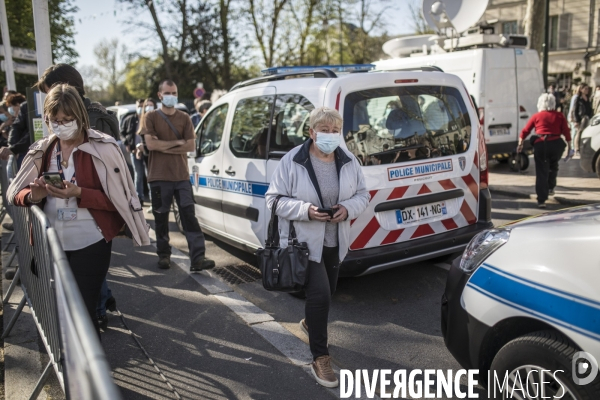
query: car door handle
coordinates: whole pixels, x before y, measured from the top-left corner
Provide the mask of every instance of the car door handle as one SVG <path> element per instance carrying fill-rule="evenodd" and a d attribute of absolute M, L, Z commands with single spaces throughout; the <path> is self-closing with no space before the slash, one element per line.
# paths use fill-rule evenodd
<path fill-rule="evenodd" d="M 218 174 L 219 173 L 219 169 L 216 168 L 216 166 L 213 166 L 213 168 L 209 170 L 214 174 Z"/>
<path fill-rule="evenodd" d="M 527 115 L 522 115 L 521 114 L 520 119 L 527 119 L 530 117 Z"/>
<path fill-rule="evenodd" d="M 235 171 L 233 171 L 231 166 L 230 165 L 229 169 L 226 170 L 225 173 L 231 176 L 235 176 Z"/>

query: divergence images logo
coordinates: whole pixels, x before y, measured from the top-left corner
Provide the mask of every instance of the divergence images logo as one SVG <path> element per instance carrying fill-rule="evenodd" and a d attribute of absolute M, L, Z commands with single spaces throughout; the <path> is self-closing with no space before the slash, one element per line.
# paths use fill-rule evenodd
<path fill-rule="evenodd" d="M 572 377 L 574 382 L 578 385 L 586 385 L 590 383 L 595 379 L 598 374 L 599 369 L 597 361 L 592 354 L 585 352 L 581 351 L 574 354 L 572 360 Z"/>

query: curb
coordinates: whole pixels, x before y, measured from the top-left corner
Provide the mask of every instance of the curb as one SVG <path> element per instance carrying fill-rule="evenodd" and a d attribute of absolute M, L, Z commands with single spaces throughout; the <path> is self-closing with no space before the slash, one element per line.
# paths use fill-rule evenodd
<path fill-rule="evenodd" d="M 494 186 L 488 186 L 491 193 L 509 196 L 519 198 L 536 200 L 536 194 L 529 194 L 521 191 L 492 187 Z M 574 206 L 580 206 L 598 203 L 598 200 L 588 199 L 576 199 L 559 196 L 551 196 L 550 198 L 563 205 Z"/>

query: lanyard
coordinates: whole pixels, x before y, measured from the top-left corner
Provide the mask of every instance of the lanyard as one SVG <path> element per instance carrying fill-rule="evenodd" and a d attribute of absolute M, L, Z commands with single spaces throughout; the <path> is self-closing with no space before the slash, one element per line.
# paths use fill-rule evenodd
<path fill-rule="evenodd" d="M 56 147 L 56 158 L 58 171 L 62 180 L 66 180 L 66 179 L 63 172 L 63 168 L 61 162 L 61 152 L 60 141 L 58 141 Z M 74 183 L 75 185 L 76 177 L 75 171 L 70 181 L 73 185 Z"/>

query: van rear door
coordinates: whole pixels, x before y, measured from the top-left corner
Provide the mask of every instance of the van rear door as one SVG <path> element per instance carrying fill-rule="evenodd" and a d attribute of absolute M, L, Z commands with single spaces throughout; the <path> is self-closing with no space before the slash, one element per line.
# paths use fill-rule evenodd
<path fill-rule="evenodd" d="M 476 224 L 478 217 L 479 177 L 477 130 L 478 126 L 475 112 L 459 78 L 442 73 L 375 73 L 336 82 L 330 92 L 328 102 L 335 102 L 339 99 L 344 122 L 343 130 L 346 146 L 358 159 L 362 166 L 371 200 L 367 210 L 352 222 L 350 250 L 355 251 L 394 244 L 449 231 Z"/>
<path fill-rule="evenodd" d="M 539 64 L 539 59 L 536 50 L 514 49 L 515 53 L 519 114 L 519 132 L 523 129 L 528 120 L 533 114 L 537 112 L 537 101 L 539 97 L 544 91 L 543 82 Z"/>
<path fill-rule="evenodd" d="M 519 111 L 517 101 L 517 79 L 515 65 L 515 49 L 494 49 L 484 52 L 485 56 L 484 70 L 485 76 L 485 93 L 484 104 L 479 104 L 479 107 L 485 107 L 485 139 L 491 153 L 507 152 L 517 145 L 519 125 Z M 514 142 L 514 146 L 503 147 L 506 142 L 510 143 Z"/>

